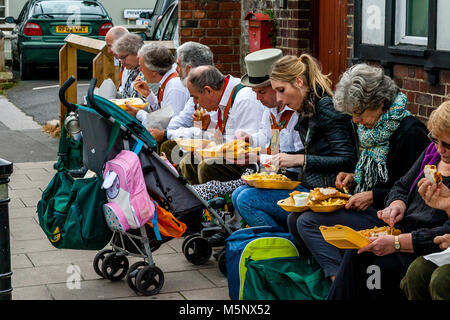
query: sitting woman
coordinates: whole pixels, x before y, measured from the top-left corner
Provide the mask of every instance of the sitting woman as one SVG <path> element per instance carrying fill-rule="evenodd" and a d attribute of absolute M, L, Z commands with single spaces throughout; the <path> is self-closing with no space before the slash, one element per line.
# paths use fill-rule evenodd
<path fill-rule="evenodd" d="M 423 153 L 407 173 L 395 183 L 385 200 L 386 208 L 377 212 L 377 217 L 385 223 L 403 231 L 399 236 L 385 235 L 369 239 L 373 242 L 358 250 L 347 250 L 344 255 L 341 266 L 333 283 L 330 292 L 329 299 L 360 299 L 364 300 L 387 299 L 393 301 L 406 298 L 400 287 L 400 281 L 404 276 L 410 264 L 418 257 L 422 255 L 440 251 L 439 245 L 432 240 L 436 237 L 450 232 L 448 199 L 438 202 L 430 202 L 422 189 L 430 187 L 425 185 L 424 170 L 425 165 L 435 165 L 443 177 L 442 182 L 438 182 L 438 192 L 447 192 L 450 185 L 450 102 L 444 102 L 440 107 L 431 113 L 428 123 L 432 143 Z M 372 272 L 368 274 L 369 266 L 376 266 Z"/>
<path fill-rule="evenodd" d="M 139 74 L 139 59 L 137 55 L 139 50 L 144 44 L 143 39 L 139 36 L 135 34 L 129 33 L 131 34 L 126 34 L 121 37 L 113 43 L 112 49 L 116 54 L 119 58 L 121 62 L 128 71 L 126 81 L 120 86 L 117 94 L 117 98 L 124 98 L 141 97 L 139 93 L 134 89 L 133 83 Z"/>
<path fill-rule="evenodd" d="M 316 60 L 306 53 L 298 58 L 294 56 L 285 56 L 273 64 L 270 77 L 272 87 L 276 92 L 277 100 L 281 105 L 285 105 L 296 111 L 299 117 L 295 130 L 299 133 L 303 146 L 299 151 L 291 153 L 279 153 L 266 160 L 265 165 L 280 168 L 299 168 L 301 173 L 295 178 L 303 183 L 296 190 L 303 191 L 314 187 L 333 186 L 337 175 L 341 170 L 353 170 L 357 160 L 356 141 L 353 125 L 349 116 L 336 111 L 333 106 L 331 86 L 331 80 L 322 73 Z M 286 227 L 287 213 L 277 205 L 277 201 L 288 197 L 292 190 L 276 190 L 260 189 L 244 186 L 235 190 L 232 195 L 232 201 L 235 209 L 250 226 L 258 226 L 265 225 Z"/>
<path fill-rule="evenodd" d="M 319 213 L 308 211 L 301 214 L 291 213 L 288 218 L 288 227 L 299 246 L 312 254 L 324 270 L 326 276 L 333 279 L 337 272 L 342 259 L 340 251 L 335 247 L 324 240 L 319 229 L 321 225 L 332 226 L 339 224 L 348 226 L 358 230 L 369 228 L 384 223 L 377 218 L 376 210 L 384 208 L 383 201 L 396 181 L 406 173 L 427 146 L 429 142 L 425 125 L 406 110 L 406 97 L 391 78 L 385 75 L 382 69 L 364 64 L 356 64 L 345 72 L 337 85 L 333 99 L 335 108 L 342 112 L 352 113 L 353 120 L 358 126 L 358 135 L 362 151 L 354 173 L 340 172 L 336 179 L 336 188 L 354 191 L 344 209 L 331 213 Z M 361 214 L 355 211 L 366 211 Z"/>

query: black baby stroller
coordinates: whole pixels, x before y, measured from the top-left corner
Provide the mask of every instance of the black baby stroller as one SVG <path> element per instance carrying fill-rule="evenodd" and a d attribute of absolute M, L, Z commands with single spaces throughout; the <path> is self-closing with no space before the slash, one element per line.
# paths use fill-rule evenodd
<path fill-rule="evenodd" d="M 223 230 L 229 234 L 233 233 L 231 229 L 216 211 L 214 202 L 210 203 L 202 199 L 180 174 L 174 170 L 155 152 L 157 144 L 145 127 L 137 120 L 112 102 L 93 93 L 97 81 L 94 77 L 91 81 L 86 99 L 87 106 L 74 105 L 65 100 L 65 91 L 76 81 L 72 75 L 63 85 L 60 90 L 60 100 L 69 110 L 77 113 L 82 134 L 83 152 L 83 165 L 98 176 L 102 176 L 105 161 L 114 158 L 121 150 L 130 150 L 136 142 L 143 141 L 143 146 L 139 158 L 144 176 L 147 191 L 152 199 L 162 208 L 172 213 L 175 218 L 187 225 L 187 230 L 184 235 L 190 237 L 183 242 L 183 252 L 188 261 L 196 265 L 206 263 L 212 255 L 212 248 L 203 235 L 205 231 L 216 230 Z M 114 232 L 110 242 L 111 248 L 104 249 L 98 252 L 93 263 L 94 269 L 98 275 L 113 281 L 120 280 L 126 276 L 130 288 L 145 295 L 154 295 L 160 291 L 164 282 L 164 274 L 155 264 L 152 257 L 152 252 L 158 249 L 162 243 L 169 241 L 171 237 L 162 237 L 162 240 L 158 240 L 153 229 L 150 225 L 146 224 L 139 229 L 131 229 L 126 232 Z M 116 123 L 120 124 L 120 134 L 110 153 L 107 153 L 109 137 L 112 127 Z M 206 228 L 201 222 L 203 208 L 209 211 L 215 223 Z M 130 255 L 144 258 L 130 267 L 127 257 Z"/>

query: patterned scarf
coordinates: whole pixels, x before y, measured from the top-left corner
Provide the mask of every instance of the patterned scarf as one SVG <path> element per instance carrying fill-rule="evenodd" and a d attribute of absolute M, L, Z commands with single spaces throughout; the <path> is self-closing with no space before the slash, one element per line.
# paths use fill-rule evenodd
<path fill-rule="evenodd" d="M 126 82 L 123 86 L 121 91 L 119 93 L 120 97 L 123 98 L 141 97 L 139 93 L 134 88 L 133 84 L 136 78 L 140 71 L 139 70 L 139 66 L 134 69 L 128 70 L 128 76 Z"/>
<path fill-rule="evenodd" d="M 358 125 L 358 134 L 362 150 L 360 158 L 356 166 L 355 175 L 356 186 L 355 193 L 362 192 L 370 190 L 379 183 L 388 181 L 388 171 L 386 165 L 386 160 L 389 149 L 389 140 L 391 136 L 397 129 L 401 121 L 406 117 L 412 114 L 406 109 L 407 99 L 403 93 L 398 93 L 393 103 L 387 112 L 382 114 L 380 118 L 370 130 L 362 125 Z"/>
<path fill-rule="evenodd" d="M 313 89 L 312 91 L 312 88 L 307 94 L 302 106 L 298 112 L 299 116 L 300 119 L 307 118 L 311 118 L 315 113 L 315 106 L 317 102 L 318 98 L 315 94 Z"/>

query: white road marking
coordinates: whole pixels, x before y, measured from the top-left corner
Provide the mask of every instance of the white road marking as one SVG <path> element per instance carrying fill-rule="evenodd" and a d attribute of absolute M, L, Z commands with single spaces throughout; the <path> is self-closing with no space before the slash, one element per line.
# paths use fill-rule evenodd
<path fill-rule="evenodd" d="M 33 88 L 32 90 L 39 90 L 55 88 L 59 88 L 60 87 L 59 83 L 58 85 L 54 85 L 38 87 Z M 89 86 L 89 83 L 84 83 L 82 84 L 78 84 L 78 86 Z"/>

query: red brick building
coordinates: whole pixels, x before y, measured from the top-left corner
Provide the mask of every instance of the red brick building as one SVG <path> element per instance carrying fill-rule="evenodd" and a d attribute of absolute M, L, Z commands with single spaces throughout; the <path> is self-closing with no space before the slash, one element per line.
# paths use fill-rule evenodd
<path fill-rule="evenodd" d="M 387 74 L 393 77 L 408 98 L 408 108 L 414 115 L 425 121 L 433 109 L 450 97 L 450 33 L 445 30 L 445 17 L 450 16 L 450 1 L 442 0 L 396 0 L 228 0 L 217 1 L 207 0 L 192 1 L 180 0 L 179 16 L 180 20 L 180 43 L 192 40 L 200 42 L 210 46 L 215 55 L 215 63 L 222 72 L 239 76 L 244 72 L 243 57 L 249 53 L 248 38 L 248 22 L 243 19 L 248 12 L 265 12 L 275 17 L 276 27 L 276 47 L 282 49 L 285 54 L 299 55 L 304 52 L 310 53 L 320 61 L 324 72 L 329 73 L 336 84 L 341 73 L 348 67 L 360 61 L 365 61 L 383 66 Z"/>

